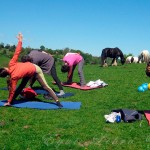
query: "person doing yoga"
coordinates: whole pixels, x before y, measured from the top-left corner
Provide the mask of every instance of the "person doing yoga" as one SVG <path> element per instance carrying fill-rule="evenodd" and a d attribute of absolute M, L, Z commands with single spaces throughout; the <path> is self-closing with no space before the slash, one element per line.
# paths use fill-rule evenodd
<path fill-rule="evenodd" d="M 8 76 L 7 85 L 8 83 L 9 94 L 7 102 L 3 105 L 6 106 L 10 106 L 13 102 L 14 99 L 21 93 L 23 89 L 26 85 L 29 80 L 34 76 L 36 77 L 36 79 L 40 84 L 49 94 L 56 102 L 56 103 L 59 107 L 63 107 L 59 101 L 58 97 L 56 95 L 53 90 L 49 87 L 46 81 L 42 71 L 40 67 L 32 63 L 28 62 L 22 63 L 23 62 L 18 62 L 18 59 L 22 49 L 22 43 L 23 37 L 21 33 L 19 33 L 17 37 L 18 41 L 18 44 L 15 51 L 13 56 L 9 63 L 9 65 L 7 69 L 6 67 L 0 68 L 0 77 L 4 77 L 3 78 Z M 23 79 L 22 80 L 19 86 L 17 87 L 17 82 L 21 79 Z M 16 86 L 17 88 L 16 90 Z"/>

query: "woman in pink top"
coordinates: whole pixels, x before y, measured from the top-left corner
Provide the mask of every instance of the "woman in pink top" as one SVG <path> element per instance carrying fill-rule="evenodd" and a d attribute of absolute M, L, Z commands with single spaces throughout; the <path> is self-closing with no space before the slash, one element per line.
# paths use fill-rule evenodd
<path fill-rule="evenodd" d="M 64 65 L 61 67 L 61 71 L 64 72 L 68 72 L 67 80 L 67 84 L 71 84 L 72 82 L 73 74 L 74 70 L 78 64 L 78 73 L 80 80 L 80 85 L 83 86 L 86 84 L 85 81 L 84 75 L 83 72 L 84 58 L 78 53 L 67 53 L 63 58 Z"/>

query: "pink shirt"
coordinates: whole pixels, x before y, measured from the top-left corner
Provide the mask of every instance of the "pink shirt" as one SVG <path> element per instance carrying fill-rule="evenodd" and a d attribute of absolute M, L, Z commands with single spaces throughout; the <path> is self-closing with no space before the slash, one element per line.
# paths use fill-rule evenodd
<path fill-rule="evenodd" d="M 69 66 L 77 65 L 82 59 L 82 56 L 80 54 L 76 53 L 68 53 L 64 56 L 63 61 L 66 62 L 67 62 Z"/>

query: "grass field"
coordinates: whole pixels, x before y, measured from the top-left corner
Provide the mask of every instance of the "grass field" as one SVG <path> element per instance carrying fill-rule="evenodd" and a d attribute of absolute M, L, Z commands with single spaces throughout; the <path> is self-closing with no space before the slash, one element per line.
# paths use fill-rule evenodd
<path fill-rule="evenodd" d="M 148 123 L 145 117 L 140 121 L 137 121 L 133 123 L 106 123 L 104 116 L 105 114 L 109 114 L 113 109 L 124 108 L 139 110 L 150 110 L 150 91 L 140 92 L 137 91 L 138 86 L 146 82 L 150 84 L 150 79 L 145 74 L 145 68 L 146 64 L 126 64 L 122 66 L 102 68 L 97 65 L 85 65 L 84 70 L 86 81 L 101 79 L 108 84 L 108 86 L 100 89 L 85 91 L 68 88 L 64 88 L 65 91 L 74 93 L 76 95 L 64 99 L 60 99 L 60 101 L 79 101 L 83 103 L 79 110 L 66 110 L 62 109 L 58 110 L 47 110 L 27 109 L 23 109 L 7 107 L 0 107 L 0 150 L 6 150 L 55 150 L 121 150 L 125 149 L 130 150 L 146 150 L 150 149 L 150 136 Z M 57 66 L 58 74 L 61 80 L 65 81 L 67 75 L 60 72 L 60 66 Z M 7 99 L 8 91 L 0 91 L 0 99 Z M 57 86 L 51 84 L 53 78 L 46 76 L 46 78 L 50 86 L 58 90 Z M 4 79 L 0 79 L 1 87 L 5 87 L 6 85 Z M 76 69 L 74 76 L 74 81 L 79 81 L 78 77 Z M 42 100 L 44 100 L 42 96 L 37 96 Z"/>

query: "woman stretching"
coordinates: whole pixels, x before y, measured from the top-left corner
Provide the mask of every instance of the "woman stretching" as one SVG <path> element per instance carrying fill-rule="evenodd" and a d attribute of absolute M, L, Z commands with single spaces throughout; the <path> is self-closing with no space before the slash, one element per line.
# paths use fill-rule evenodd
<path fill-rule="evenodd" d="M 59 107 L 63 107 L 60 103 L 58 99 L 58 98 L 54 92 L 48 85 L 44 77 L 42 70 L 36 65 L 29 62 L 25 62 L 25 63 L 18 62 L 18 59 L 21 52 L 22 46 L 22 41 L 23 37 L 21 33 L 19 33 L 17 37 L 18 41 L 18 45 L 17 46 L 14 54 L 12 59 L 11 59 L 9 63 L 9 67 L 7 68 L 0 68 L 0 77 L 3 77 L 10 76 L 10 78 L 8 82 L 7 80 L 9 92 L 9 95 L 7 103 L 4 104 L 4 106 L 10 106 L 14 99 L 21 93 L 23 89 L 26 85 L 30 78 L 34 76 L 34 74 L 37 80 L 40 84 L 49 94 L 56 102 Z M 19 79 L 22 79 L 21 83 L 16 90 L 17 83 Z"/>
<path fill-rule="evenodd" d="M 74 71 L 77 65 L 78 65 L 78 73 L 80 81 L 80 86 L 83 87 L 84 87 L 86 83 L 85 80 L 83 70 L 84 62 L 84 58 L 78 53 L 68 53 L 63 57 L 63 61 L 64 63 L 61 68 L 61 71 L 65 73 L 66 72 L 68 72 L 67 81 L 66 83 L 68 84 L 72 84 L 72 80 Z"/>

